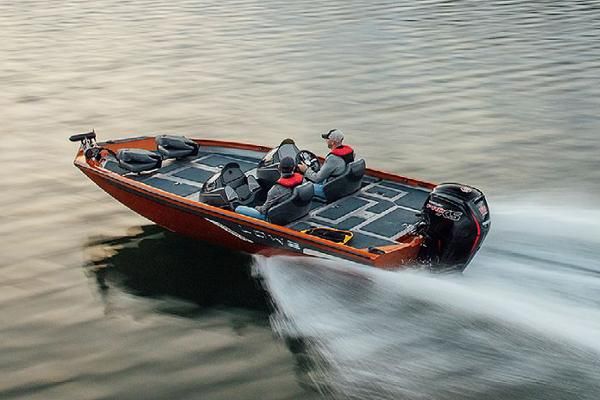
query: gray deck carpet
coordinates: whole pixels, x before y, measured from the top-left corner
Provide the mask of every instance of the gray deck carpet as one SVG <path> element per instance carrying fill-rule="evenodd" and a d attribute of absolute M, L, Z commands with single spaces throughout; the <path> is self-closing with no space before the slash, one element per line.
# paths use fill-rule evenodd
<path fill-rule="evenodd" d="M 338 229 L 345 230 L 349 230 L 353 228 L 366 220 L 367 219 L 360 217 L 352 216 L 350 217 L 345 219 L 341 222 L 335 225 L 335 228 Z"/>
<path fill-rule="evenodd" d="M 320 217 L 325 218 L 332 220 L 336 220 L 350 213 L 367 204 L 367 201 L 354 196 L 350 196 L 337 201 L 336 203 L 330 206 L 326 209 L 316 214 L 316 215 Z"/>
<path fill-rule="evenodd" d="M 393 198 L 401 194 L 403 192 L 402 191 L 391 188 L 381 186 L 379 183 L 375 186 L 365 190 L 365 193 L 373 194 L 387 198 Z"/>
<path fill-rule="evenodd" d="M 122 175 L 128 172 L 130 172 L 120 167 L 118 163 L 117 162 L 112 160 L 108 160 L 104 165 L 104 168 L 112 172 Z"/>
<path fill-rule="evenodd" d="M 207 165 L 213 167 L 222 167 L 227 164 L 233 162 L 239 164 L 240 168 L 243 172 L 246 172 L 255 168 L 256 168 L 257 164 L 235 158 L 217 154 L 213 154 L 206 157 L 202 159 L 194 161 L 197 163 Z"/>
<path fill-rule="evenodd" d="M 173 176 L 188 180 L 197 182 L 202 183 L 206 182 L 209 178 L 215 174 L 214 172 L 204 170 L 199 168 L 193 167 L 189 167 L 185 169 L 173 174 Z"/>
<path fill-rule="evenodd" d="M 158 170 L 161 173 L 166 174 L 178 169 L 182 168 L 189 164 L 189 161 L 182 161 L 174 160 L 167 164 L 165 161 L 165 165 Z"/>
<path fill-rule="evenodd" d="M 387 210 L 392 207 L 394 207 L 394 203 L 389 201 L 383 200 L 378 200 L 378 203 L 366 209 L 366 211 L 368 211 L 374 213 L 381 213 Z"/>
<path fill-rule="evenodd" d="M 200 190 L 200 188 L 198 187 L 172 181 L 158 178 L 151 178 L 144 181 L 144 183 L 162 190 L 182 196 L 187 196 L 191 194 Z"/>
<path fill-rule="evenodd" d="M 298 221 L 300 222 L 295 222 L 289 225 L 288 224 L 288 228 L 292 229 L 296 231 L 300 231 L 314 227 L 307 222 L 303 221 Z"/>
<path fill-rule="evenodd" d="M 417 218 L 414 212 L 398 208 L 384 215 L 366 225 L 361 228 L 364 231 L 373 233 L 387 237 L 393 237 L 402 231 L 407 227 L 403 224 L 408 224 L 416 222 Z"/>
<path fill-rule="evenodd" d="M 311 211 L 317 208 L 323 207 L 327 204 L 323 201 L 319 200 L 317 200 L 313 197 L 310 208 Z"/>
<path fill-rule="evenodd" d="M 361 186 L 364 187 L 372 183 L 381 181 L 381 179 L 369 176 L 364 176 L 361 183 Z"/>
<path fill-rule="evenodd" d="M 405 188 L 404 190 L 409 193 L 394 202 L 398 205 L 418 210 L 421 210 L 426 200 L 430 193 L 417 189 L 411 188 Z"/>

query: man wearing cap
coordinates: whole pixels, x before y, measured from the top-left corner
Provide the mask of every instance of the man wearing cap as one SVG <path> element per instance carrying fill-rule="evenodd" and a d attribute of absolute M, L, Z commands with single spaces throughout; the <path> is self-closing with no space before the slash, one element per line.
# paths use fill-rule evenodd
<path fill-rule="evenodd" d="M 322 134 L 322 138 L 326 140 L 330 152 L 326 157 L 324 162 L 319 171 L 315 172 L 306 165 L 302 163 L 298 165 L 298 169 L 303 173 L 306 179 L 314 183 L 314 190 L 315 196 L 325 199 L 323 188 L 326 181 L 330 178 L 338 176 L 343 174 L 348 164 L 354 161 L 354 150 L 349 146 L 342 144 L 344 137 L 343 133 L 337 129 L 332 129 L 326 133 Z"/>
<path fill-rule="evenodd" d="M 296 165 L 295 160 L 290 157 L 283 157 L 279 164 L 279 170 L 281 177 L 269 191 L 265 202 L 262 206 L 250 207 L 241 205 L 235 208 L 235 212 L 248 216 L 263 220 L 266 220 L 266 212 L 273 206 L 280 203 L 290 197 L 294 188 L 302 183 L 303 179 L 302 175 L 294 172 Z"/>

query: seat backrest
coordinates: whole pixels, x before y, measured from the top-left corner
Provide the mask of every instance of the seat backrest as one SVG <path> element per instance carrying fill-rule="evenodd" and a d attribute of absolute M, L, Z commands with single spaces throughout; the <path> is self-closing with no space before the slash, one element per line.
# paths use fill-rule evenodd
<path fill-rule="evenodd" d="M 324 184 L 323 191 L 328 202 L 332 202 L 340 198 L 355 192 L 359 190 L 361 186 L 362 178 L 365 174 L 366 164 L 362 158 L 348 164 L 344 173 L 339 176 L 332 179 Z"/>
<path fill-rule="evenodd" d="M 280 225 L 285 225 L 308 214 L 314 193 L 314 188 L 312 182 L 306 182 L 294 188 L 291 196 L 282 202 L 271 207 L 267 212 L 267 220 L 272 223 Z"/>
<path fill-rule="evenodd" d="M 224 186 L 228 186 L 235 190 L 241 203 L 245 203 L 252 197 L 252 193 L 249 187 L 248 183 L 248 179 L 240 168 L 238 164 L 233 162 L 225 165 L 222 170 L 221 175 L 223 180 Z"/>
<path fill-rule="evenodd" d="M 306 182 L 294 188 L 294 192 L 296 192 L 296 196 L 293 195 L 291 200 L 293 201 L 296 206 L 302 207 L 306 205 L 310 205 L 312 199 L 314 195 L 314 185 L 310 182 Z"/>
<path fill-rule="evenodd" d="M 225 165 L 221 171 L 221 175 L 224 185 L 228 185 L 233 187 L 234 189 L 240 185 L 246 183 L 246 177 L 240 167 L 238 163 L 230 162 Z"/>

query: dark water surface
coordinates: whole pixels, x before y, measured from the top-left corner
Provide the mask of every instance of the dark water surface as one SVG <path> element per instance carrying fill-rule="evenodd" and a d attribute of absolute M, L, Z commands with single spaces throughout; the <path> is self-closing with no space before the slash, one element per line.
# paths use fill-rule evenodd
<path fill-rule="evenodd" d="M 600 1 L 390 2 L 345 1 L 179 2 L 101 0 L 94 2 L 0 2 L 0 116 L 0 240 L 0 399 L 367 399 L 597 399 L 600 392 L 600 160 Z M 482 188 L 489 196 L 494 228 L 480 254 L 462 278 L 367 270 L 355 266 L 283 258 L 257 259 L 167 233 L 118 204 L 84 178 L 71 164 L 76 148 L 65 139 L 71 134 L 95 128 L 101 139 L 149 134 L 172 133 L 274 145 L 290 135 L 304 148 L 325 153 L 319 134 L 333 127 L 341 128 L 370 166 L 432 181 L 462 181 Z"/>

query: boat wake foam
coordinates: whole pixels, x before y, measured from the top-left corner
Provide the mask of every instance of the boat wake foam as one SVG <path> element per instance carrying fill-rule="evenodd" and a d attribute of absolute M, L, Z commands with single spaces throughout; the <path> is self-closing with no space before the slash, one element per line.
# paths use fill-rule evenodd
<path fill-rule="evenodd" d="M 271 318 L 273 330 L 284 339 L 303 343 L 297 356 L 310 359 L 303 371 L 320 390 L 331 392 L 336 397 L 390 399 L 394 398 L 479 399 L 483 396 L 558 399 L 581 398 L 600 389 L 600 374 L 597 367 L 600 354 L 600 277 L 600 227 L 594 221 L 600 220 L 600 210 L 589 207 L 570 208 L 541 205 L 537 202 L 508 202 L 494 205 L 494 227 L 486 244 L 463 276 L 443 276 L 411 271 L 384 271 L 342 262 L 282 257 L 256 259 L 256 271 L 262 278 L 276 308 Z"/>

